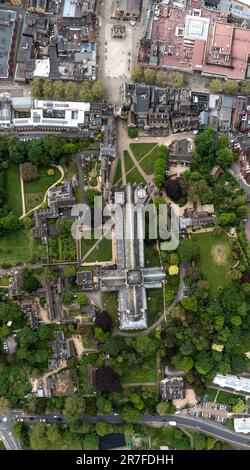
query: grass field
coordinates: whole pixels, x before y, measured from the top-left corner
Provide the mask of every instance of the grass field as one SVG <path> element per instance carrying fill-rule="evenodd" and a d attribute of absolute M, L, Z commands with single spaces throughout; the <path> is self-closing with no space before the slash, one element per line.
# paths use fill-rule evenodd
<path fill-rule="evenodd" d="M 9 286 L 9 277 L 7 276 L 1 276 L 0 279 L 0 287 L 4 287 Z"/>
<path fill-rule="evenodd" d="M 38 170 L 40 175 L 38 179 L 33 181 L 27 182 L 25 180 L 24 185 L 25 199 L 26 211 L 28 211 L 40 204 L 43 200 L 46 190 L 57 181 L 60 177 L 60 171 L 53 167 L 54 175 L 48 177 L 47 171 L 49 167 L 43 167 Z"/>
<path fill-rule="evenodd" d="M 135 167 L 126 175 L 126 179 L 127 183 L 131 183 L 132 184 L 136 183 L 138 184 L 143 183 L 141 184 L 146 184 L 146 183 L 143 177 L 139 171 Z"/>
<path fill-rule="evenodd" d="M 102 299 L 102 303 L 103 309 L 107 311 L 110 315 L 112 318 L 114 323 L 117 327 L 119 326 L 118 311 L 118 293 L 116 292 L 103 292 L 101 293 Z"/>
<path fill-rule="evenodd" d="M 79 204 L 84 202 L 84 197 L 83 190 L 81 186 L 77 186 L 75 189 L 75 195 L 76 203 Z"/>
<path fill-rule="evenodd" d="M 20 215 L 22 214 L 22 206 L 21 191 L 20 180 L 19 165 L 10 163 L 8 168 L 6 172 L 6 203 L 10 211 L 12 211 Z"/>
<path fill-rule="evenodd" d="M 112 240 L 109 240 L 105 238 L 104 237 L 96 247 L 84 261 L 85 262 L 105 261 L 109 261 L 112 260 Z M 94 240 L 95 243 L 98 240 Z"/>
<path fill-rule="evenodd" d="M 39 240 L 33 239 L 31 231 L 25 230 L 20 230 L 20 231 L 8 234 L 8 235 L 0 237 L 0 263 L 12 263 L 12 264 L 24 262 L 28 262 L 32 261 L 34 256 L 38 258 L 44 254 L 44 247 Z"/>
<path fill-rule="evenodd" d="M 156 247 L 156 244 L 152 244 L 146 243 L 144 245 L 144 249 L 145 263 L 146 267 L 151 267 L 160 266 L 160 263 L 159 254 Z"/>
<path fill-rule="evenodd" d="M 134 164 L 128 152 L 129 151 L 124 151 L 124 155 L 125 169 L 127 173 L 132 167 L 133 169 L 134 165 Z"/>
<path fill-rule="evenodd" d="M 154 166 L 159 157 L 159 147 L 156 147 L 149 155 L 141 160 L 140 161 L 139 163 L 141 167 L 147 175 L 150 175 L 154 173 Z"/>
<path fill-rule="evenodd" d="M 231 246 L 230 239 L 223 233 L 205 233 L 201 234 L 193 234 L 192 237 L 199 247 L 200 255 L 199 266 L 204 277 L 209 281 L 210 287 L 210 298 L 216 298 L 222 288 L 230 286 L 231 282 L 228 274 L 229 270 L 232 266 L 233 262 L 231 255 Z"/>
<path fill-rule="evenodd" d="M 89 392 L 91 391 L 88 386 L 88 366 L 91 365 L 95 364 L 95 363 L 97 359 L 97 354 L 93 353 L 88 353 L 90 354 L 84 354 L 79 367 L 80 377 L 81 384 L 83 387 L 85 393 Z"/>
<path fill-rule="evenodd" d="M 216 399 L 216 403 L 223 404 L 230 406 L 233 406 L 238 399 L 242 398 L 245 403 L 245 396 L 239 395 L 241 394 L 236 394 L 229 392 L 220 390 L 218 394 L 218 390 L 210 388 L 209 387 L 206 391 L 205 396 L 207 401 L 211 401 L 212 402 Z"/>
<path fill-rule="evenodd" d="M 121 381 L 123 384 L 130 383 L 135 383 L 154 382 L 157 380 L 156 365 L 156 361 L 155 357 L 150 357 L 145 361 L 143 365 L 139 366 L 128 367 L 126 363 L 124 363 L 124 367 L 123 372 L 121 377 Z"/>
<path fill-rule="evenodd" d="M 133 143 L 129 145 L 136 159 L 139 160 L 149 152 L 153 148 L 158 144 L 155 143 Z"/>
<path fill-rule="evenodd" d="M 161 289 L 148 289 L 147 292 L 147 308 L 148 326 L 151 326 L 163 313 L 164 306 L 163 297 L 163 290 Z"/>
<path fill-rule="evenodd" d="M 118 182 L 122 182 L 120 181 L 122 177 L 121 162 L 121 160 L 119 159 L 117 163 L 116 171 L 114 180 L 114 184 L 115 186 Z"/>

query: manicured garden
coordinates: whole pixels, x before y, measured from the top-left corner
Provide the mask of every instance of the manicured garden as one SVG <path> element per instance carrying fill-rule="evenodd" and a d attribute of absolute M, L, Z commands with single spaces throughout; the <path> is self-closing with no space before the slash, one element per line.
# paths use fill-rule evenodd
<path fill-rule="evenodd" d="M 97 359 L 97 354 L 93 353 L 88 353 L 90 354 L 84 354 L 79 367 L 80 376 L 81 380 L 81 384 L 85 393 L 89 393 L 91 392 L 93 393 L 89 386 L 88 381 L 89 383 L 89 376 L 88 372 L 89 366 L 94 365 Z"/>
<path fill-rule="evenodd" d="M 155 356 L 148 358 L 142 365 L 138 366 L 128 367 L 127 363 L 124 363 L 124 367 L 122 372 L 121 381 L 123 384 L 134 383 L 141 383 L 154 382 L 157 380 L 156 361 Z"/>
<path fill-rule="evenodd" d="M 124 157 L 125 167 L 126 173 L 132 168 L 134 167 L 134 163 L 131 158 L 128 151 L 124 151 Z"/>
<path fill-rule="evenodd" d="M 25 195 L 26 211 L 28 211 L 40 204 L 43 200 L 46 190 L 60 179 L 61 174 L 57 168 L 52 168 L 55 174 L 51 175 L 48 175 L 47 171 L 50 167 L 40 167 L 38 170 L 39 174 L 39 178 L 35 180 L 29 181 L 24 181 L 24 189 Z"/>
<path fill-rule="evenodd" d="M 121 160 L 119 159 L 117 163 L 116 171 L 114 181 L 114 185 L 118 184 L 118 182 L 121 183 L 122 173 L 121 164 Z"/>
<path fill-rule="evenodd" d="M 146 184 L 146 183 L 143 177 L 139 171 L 134 167 L 127 173 L 126 178 L 127 183 L 136 184 L 134 183 L 138 184 L 143 183 L 141 184 Z"/>
<path fill-rule="evenodd" d="M 216 233 L 208 232 L 210 233 L 194 234 L 192 236 L 193 240 L 197 243 L 200 253 L 200 258 L 198 262 L 198 265 L 204 277 L 209 281 L 210 289 L 210 297 L 217 297 L 221 289 L 230 286 L 231 282 L 229 275 L 229 271 L 233 264 L 231 253 L 231 242 L 228 236 L 223 233 Z"/>
<path fill-rule="evenodd" d="M 133 143 L 129 145 L 136 159 L 139 160 L 143 157 L 155 147 L 158 145 L 155 143 Z"/>
<path fill-rule="evenodd" d="M 39 260 L 41 256 L 45 255 L 45 249 L 39 240 L 33 238 L 31 231 L 27 230 L 20 230 L 0 237 L 0 264 L 4 263 L 8 263 L 13 264 L 24 262 L 30 262 L 36 259 Z"/>
<path fill-rule="evenodd" d="M 155 162 L 159 159 L 159 155 L 161 152 L 161 150 L 159 146 L 158 146 L 152 150 L 146 157 L 141 159 L 140 162 L 139 161 L 141 167 L 147 175 L 152 175 L 154 172 L 154 168 Z"/>
<path fill-rule="evenodd" d="M 112 240 L 107 239 L 103 238 L 90 254 L 88 256 L 84 261 L 85 263 L 88 262 L 108 261 L 112 260 Z M 95 244 L 98 240 L 94 240 Z"/>
<path fill-rule="evenodd" d="M 12 211 L 19 215 L 23 214 L 22 213 L 22 204 L 21 191 L 20 178 L 19 165 L 11 163 L 8 168 L 6 172 L 6 203 L 10 211 Z"/>

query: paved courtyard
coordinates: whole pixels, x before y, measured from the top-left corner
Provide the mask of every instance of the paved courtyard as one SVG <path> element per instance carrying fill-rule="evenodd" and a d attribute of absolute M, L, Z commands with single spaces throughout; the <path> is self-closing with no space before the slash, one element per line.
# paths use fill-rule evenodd
<path fill-rule="evenodd" d="M 112 38 L 111 32 L 112 24 L 106 24 L 105 35 L 105 74 L 106 78 L 130 78 L 131 53 L 132 45 L 132 29 L 133 27 L 126 23 L 126 36 L 122 39 Z"/>

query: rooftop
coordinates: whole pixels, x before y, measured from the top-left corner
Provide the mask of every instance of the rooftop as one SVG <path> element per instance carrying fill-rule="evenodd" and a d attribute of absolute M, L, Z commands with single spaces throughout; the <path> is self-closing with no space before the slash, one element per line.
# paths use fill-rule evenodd
<path fill-rule="evenodd" d="M 16 12 L 7 10 L 0 10 L 0 78 L 8 78 L 9 72 L 9 66 L 10 56 L 12 45 L 12 40 L 15 26 L 16 16 Z"/>

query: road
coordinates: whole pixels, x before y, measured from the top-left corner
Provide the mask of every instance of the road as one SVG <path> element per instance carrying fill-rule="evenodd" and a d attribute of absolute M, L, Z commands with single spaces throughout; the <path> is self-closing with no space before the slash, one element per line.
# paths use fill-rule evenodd
<path fill-rule="evenodd" d="M 178 415 L 171 415 L 163 416 L 143 414 L 140 421 L 137 424 L 157 426 L 165 425 L 171 421 L 175 421 L 178 427 L 182 427 L 195 430 L 218 439 L 228 443 L 232 446 L 242 449 L 250 449 L 250 437 L 240 434 L 238 434 L 222 425 L 207 420 L 203 420 L 191 417 L 187 417 Z M 20 449 L 20 443 L 13 435 L 11 431 L 15 419 L 19 418 L 28 424 L 34 424 L 38 422 L 55 423 L 67 424 L 68 422 L 59 413 L 35 415 L 24 415 L 21 411 L 17 412 L 14 411 L 10 416 L 7 423 L 0 423 L 0 433 L 4 431 L 5 438 L 9 440 L 6 442 L 11 450 L 16 450 Z M 99 421 L 111 424 L 124 424 L 125 422 L 122 416 L 119 414 L 112 413 L 104 416 L 90 416 L 84 413 L 79 421 L 96 424 Z"/>
<path fill-rule="evenodd" d="M 6 418 L 7 417 L 1 416 L 0 417 L 0 441 L 1 439 L 4 445 L 7 450 L 21 450 L 21 446 L 19 441 L 13 433 L 13 428 L 15 421 L 15 416 L 19 417 L 22 416 L 22 412 L 15 412 L 15 414 L 12 414 Z"/>
<path fill-rule="evenodd" d="M 250 185 L 247 184 L 242 176 L 240 172 L 240 168 L 238 160 L 237 160 L 232 163 L 231 169 L 229 171 L 232 175 L 239 183 L 241 187 L 248 196 L 248 200 L 247 205 L 248 206 L 247 223 L 245 229 L 246 237 L 249 243 L 250 243 Z"/>

